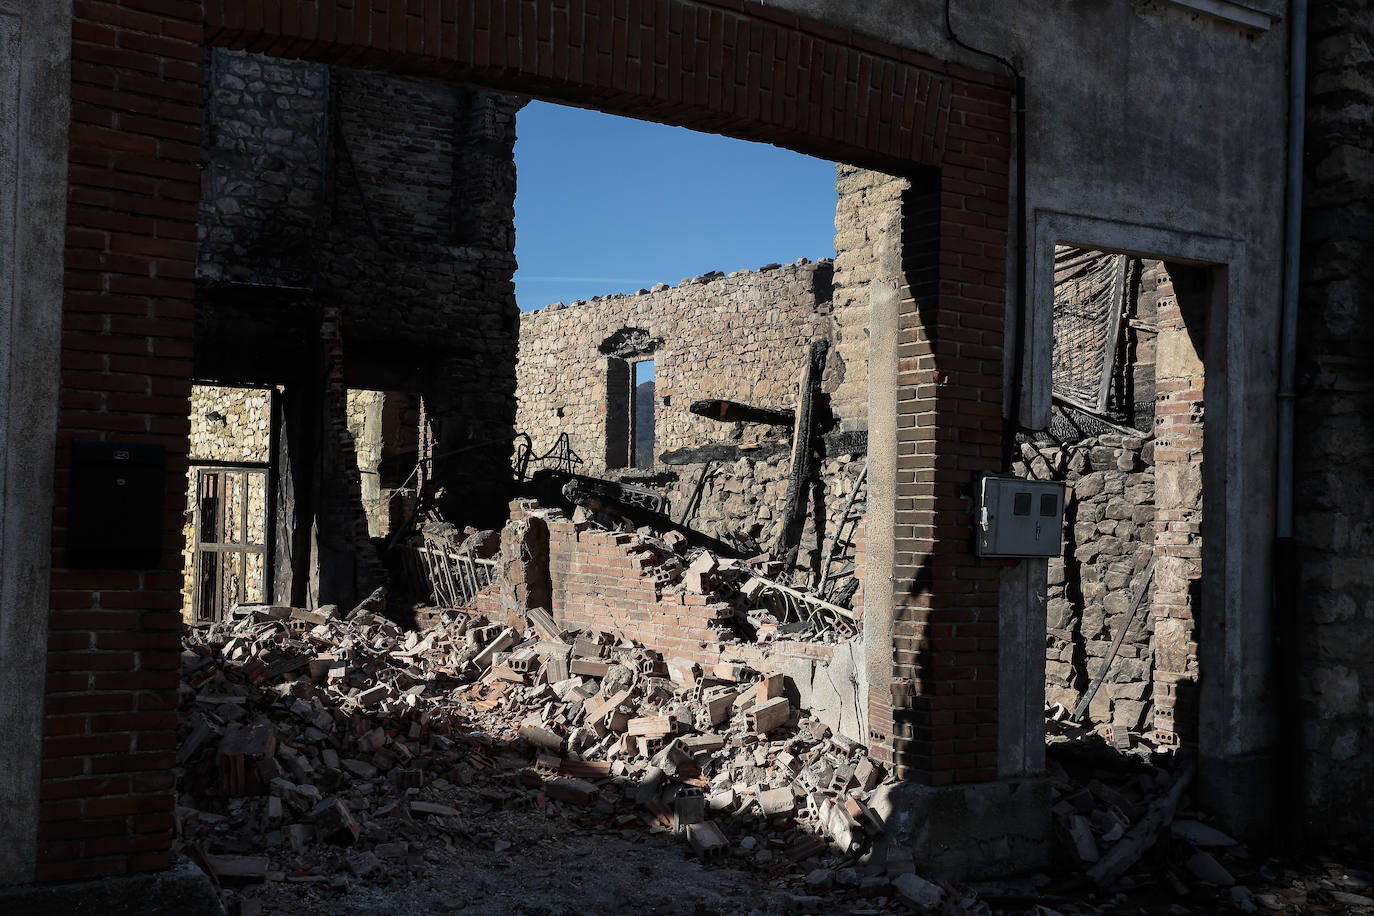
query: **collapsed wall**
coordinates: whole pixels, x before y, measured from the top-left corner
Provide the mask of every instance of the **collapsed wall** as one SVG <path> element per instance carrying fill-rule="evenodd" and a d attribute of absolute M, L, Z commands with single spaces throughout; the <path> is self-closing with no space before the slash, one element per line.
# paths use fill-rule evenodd
<path fill-rule="evenodd" d="M 566 306 L 560 303 L 522 315 L 517 366 L 517 429 L 531 436 L 536 451 L 547 451 L 564 432 L 589 473 L 597 474 L 629 465 L 622 437 L 632 381 L 620 365 L 646 360 L 654 361 L 654 455 L 705 445 L 724 438 L 722 424 L 690 413 L 692 401 L 719 397 L 759 406 L 790 409 L 795 404 L 797 379 L 811 338 L 828 336 L 832 270 L 830 261 L 796 263 L 728 275 L 710 274 L 630 295 L 612 295 Z"/>
<path fill-rule="evenodd" d="M 750 577 L 743 564 L 721 565 L 718 573 L 692 574 L 697 565 L 714 568 L 716 560 L 705 553 L 686 553 L 682 540 L 666 544 L 641 532 L 609 531 L 588 520 L 571 519 L 560 510 L 541 507 L 533 500 L 516 500 L 510 507 L 510 520 L 501 533 L 496 575 L 488 588 L 476 595 L 469 610 L 501 625 L 519 628 L 534 609 L 546 610 L 560 627 L 586 630 L 620 643 L 638 645 L 662 655 L 673 666 L 741 664 L 758 671 L 779 670 L 788 676 L 798 694 L 792 698 L 837 732 L 859 743 L 865 740 L 863 705 L 857 687 L 863 652 L 859 641 L 823 629 L 807 638 L 788 637 L 775 630 L 741 633 L 737 620 L 745 602 L 738 582 Z M 861 546 L 855 574 L 861 587 L 854 606 L 862 608 L 863 559 Z M 498 540 L 492 531 L 484 535 L 489 545 Z"/>

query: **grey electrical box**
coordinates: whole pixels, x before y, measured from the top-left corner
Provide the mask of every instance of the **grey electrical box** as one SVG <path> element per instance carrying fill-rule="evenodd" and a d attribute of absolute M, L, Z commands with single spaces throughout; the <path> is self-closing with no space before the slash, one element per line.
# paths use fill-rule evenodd
<path fill-rule="evenodd" d="M 1007 477 L 984 477 L 981 481 L 978 505 L 975 510 L 978 555 L 993 557 L 1052 557 L 1061 555 L 1065 484 L 1061 482 L 1027 480 Z"/>

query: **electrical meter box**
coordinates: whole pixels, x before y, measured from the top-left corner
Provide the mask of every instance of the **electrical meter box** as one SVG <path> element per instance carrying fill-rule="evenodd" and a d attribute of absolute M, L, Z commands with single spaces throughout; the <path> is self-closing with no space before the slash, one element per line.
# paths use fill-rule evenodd
<path fill-rule="evenodd" d="M 161 564 L 164 535 L 164 495 L 168 485 L 164 447 L 156 444 L 97 441 L 75 441 L 71 444 L 70 503 L 68 514 L 67 548 L 69 565 L 76 568 L 155 569 Z"/>
<path fill-rule="evenodd" d="M 978 505 L 975 510 L 978 555 L 992 557 L 1053 557 L 1061 555 L 1065 484 L 1061 482 L 1027 480 L 1018 478 L 989 476 L 981 479 Z"/>

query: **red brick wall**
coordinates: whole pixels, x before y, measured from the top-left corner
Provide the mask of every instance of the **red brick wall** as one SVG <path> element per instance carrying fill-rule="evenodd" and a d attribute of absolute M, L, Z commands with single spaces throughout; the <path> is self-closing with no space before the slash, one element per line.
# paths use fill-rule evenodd
<path fill-rule="evenodd" d="M 68 222 L 48 671 L 37 880 L 46 881 L 159 869 L 170 863 L 179 646 L 179 573 L 192 346 L 191 307 L 199 186 L 202 31 L 200 3 L 171 0 L 76 1 L 74 13 Z M 163 560 L 158 569 L 125 571 L 67 569 L 65 550 L 70 441 L 90 439 L 159 443 L 168 449 Z"/>
<path fill-rule="evenodd" d="M 1206 328 L 1200 327 L 1206 304 L 1201 301 L 1205 287 L 1195 270 L 1165 262 L 1158 273 L 1157 300 L 1158 326 L 1155 399 L 1155 570 L 1151 598 L 1154 662 L 1155 740 L 1161 744 L 1195 744 L 1197 736 L 1198 646 L 1196 640 L 1196 591 L 1201 575 L 1201 551 L 1204 378 L 1199 349 Z"/>
<path fill-rule="evenodd" d="M 626 637 L 670 657 L 680 657 L 713 664 L 719 660 L 721 640 L 730 638 L 730 632 L 719 622 L 731 616 L 730 606 L 707 595 L 663 592 L 654 578 L 655 565 L 651 553 L 642 548 L 634 549 L 634 535 L 585 529 L 558 513 L 548 518 L 552 613 L 561 626 L 589 629 Z"/>
<path fill-rule="evenodd" d="M 933 785 L 992 779 L 996 774 L 998 674 L 997 609 L 1001 562 L 981 560 L 973 556 L 969 492 L 978 473 L 1001 471 L 1002 364 L 1008 172 L 1007 97 L 993 88 L 957 84 L 957 104 L 951 119 L 944 166 L 937 173 L 916 178 L 904 204 L 903 251 L 909 284 L 900 307 L 894 646 L 894 678 L 891 691 L 893 763 L 899 776 Z M 886 724 L 885 698 L 879 691 L 873 721 Z"/>
<path fill-rule="evenodd" d="M 619 0 L 570 0 L 556 6 L 547 0 L 481 0 L 460 3 L 327 0 L 312 3 L 271 0 L 206 0 L 207 37 L 214 43 L 276 54 L 389 67 L 592 104 L 605 110 L 788 146 L 858 164 L 936 164 L 944 158 L 947 128 L 957 122 L 950 110 L 963 104 L 965 83 L 992 84 L 988 75 L 803 18 L 761 2 L 738 0 Z"/>

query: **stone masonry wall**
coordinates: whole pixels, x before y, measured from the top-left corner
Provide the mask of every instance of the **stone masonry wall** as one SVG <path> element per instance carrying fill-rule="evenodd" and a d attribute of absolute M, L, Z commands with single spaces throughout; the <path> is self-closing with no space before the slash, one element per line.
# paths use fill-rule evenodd
<path fill-rule="evenodd" d="M 1154 536 L 1154 490 L 1153 439 L 1108 434 L 1072 443 L 1023 444 L 1021 459 L 1014 468 L 1017 475 L 1034 479 L 1063 480 L 1067 483 L 1062 558 L 1050 558 L 1048 574 L 1046 660 L 1046 701 L 1074 709 L 1101 667 L 1130 610 L 1132 599 L 1152 555 Z M 1152 727 L 1153 625 L 1147 604 L 1135 615 L 1109 675 L 1091 702 L 1086 714 L 1093 722 L 1112 726 L 1114 733 L 1148 735 Z"/>
<path fill-rule="evenodd" d="M 902 278 L 887 276 L 883 265 L 892 263 L 894 253 L 900 251 L 902 195 L 910 188 L 910 181 L 882 173 L 837 163 L 835 232 L 834 306 L 835 338 L 828 364 L 823 389 L 831 394 L 832 405 L 840 416 L 842 429 L 868 429 L 869 284 L 876 280 L 900 284 Z"/>
<path fill-rule="evenodd" d="M 514 121 L 521 99 L 443 83 L 217 49 L 208 53 L 203 182 L 197 274 L 202 290 L 197 317 L 198 334 L 217 347 L 233 346 L 229 371 L 247 363 L 256 378 L 283 381 L 299 368 L 315 326 L 301 328 L 302 314 L 323 305 L 339 308 L 349 386 L 423 393 L 442 454 L 468 444 L 511 434 L 518 313 L 514 297 Z M 505 454 L 476 452 L 435 472 L 481 477 L 504 462 Z M 264 366 L 254 342 L 266 338 L 279 356 Z M 274 299 L 258 292 L 263 285 L 279 292 Z"/>
<path fill-rule="evenodd" d="M 1302 282 L 1299 318 L 1295 509 L 1295 533 L 1301 551 L 1276 563 L 1297 565 L 1297 607 L 1280 609 L 1299 618 L 1300 678 L 1298 686 L 1305 768 L 1300 810 L 1325 833 L 1367 838 L 1374 809 L 1374 729 L 1374 602 L 1374 510 L 1374 330 L 1374 222 L 1374 2 L 1351 0 L 1340 4 L 1313 4 L 1310 19 Z"/>
<path fill-rule="evenodd" d="M 193 385 L 190 410 L 190 458 L 212 461 L 237 461 L 268 462 L 270 457 L 271 391 L 263 389 L 248 389 Z M 187 473 L 185 540 L 183 575 L 183 618 L 190 621 L 192 613 L 192 591 L 194 584 L 193 551 L 195 540 L 195 527 L 197 468 L 193 466 Z M 250 527 L 256 522 L 259 534 L 265 537 L 266 506 L 254 492 L 254 501 L 249 506 Z M 262 573 L 260 560 L 250 556 L 247 574 L 251 582 Z"/>
<path fill-rule="evenodd" d="M 690 403 L 701 398 L 724 398 L 763 407 L 788 408 L 795 406 L 797 378 L 811 338 L 830 336 L 831 263 L 801 260 L 794 264 L 723 276 L 717 273 L 686 280 L 676 288 L 661 284 L 635 295 L 615 295 L 565 306 L 561 302 L 522 316 L 517 371 L 517 429 L 530 435 L 538 452 L 546 451 L 565 431 L 586 472 L 596 474 L 607 468 L 608 403 L 614 394 L 607 381 L 608 357 L 597 348 L 613 334 L 631 327 L 663 342 L 649 355 L 655 362 L 655 449 L 656 453 L 718 441 L 729 427 L 689 413 Z"/>

